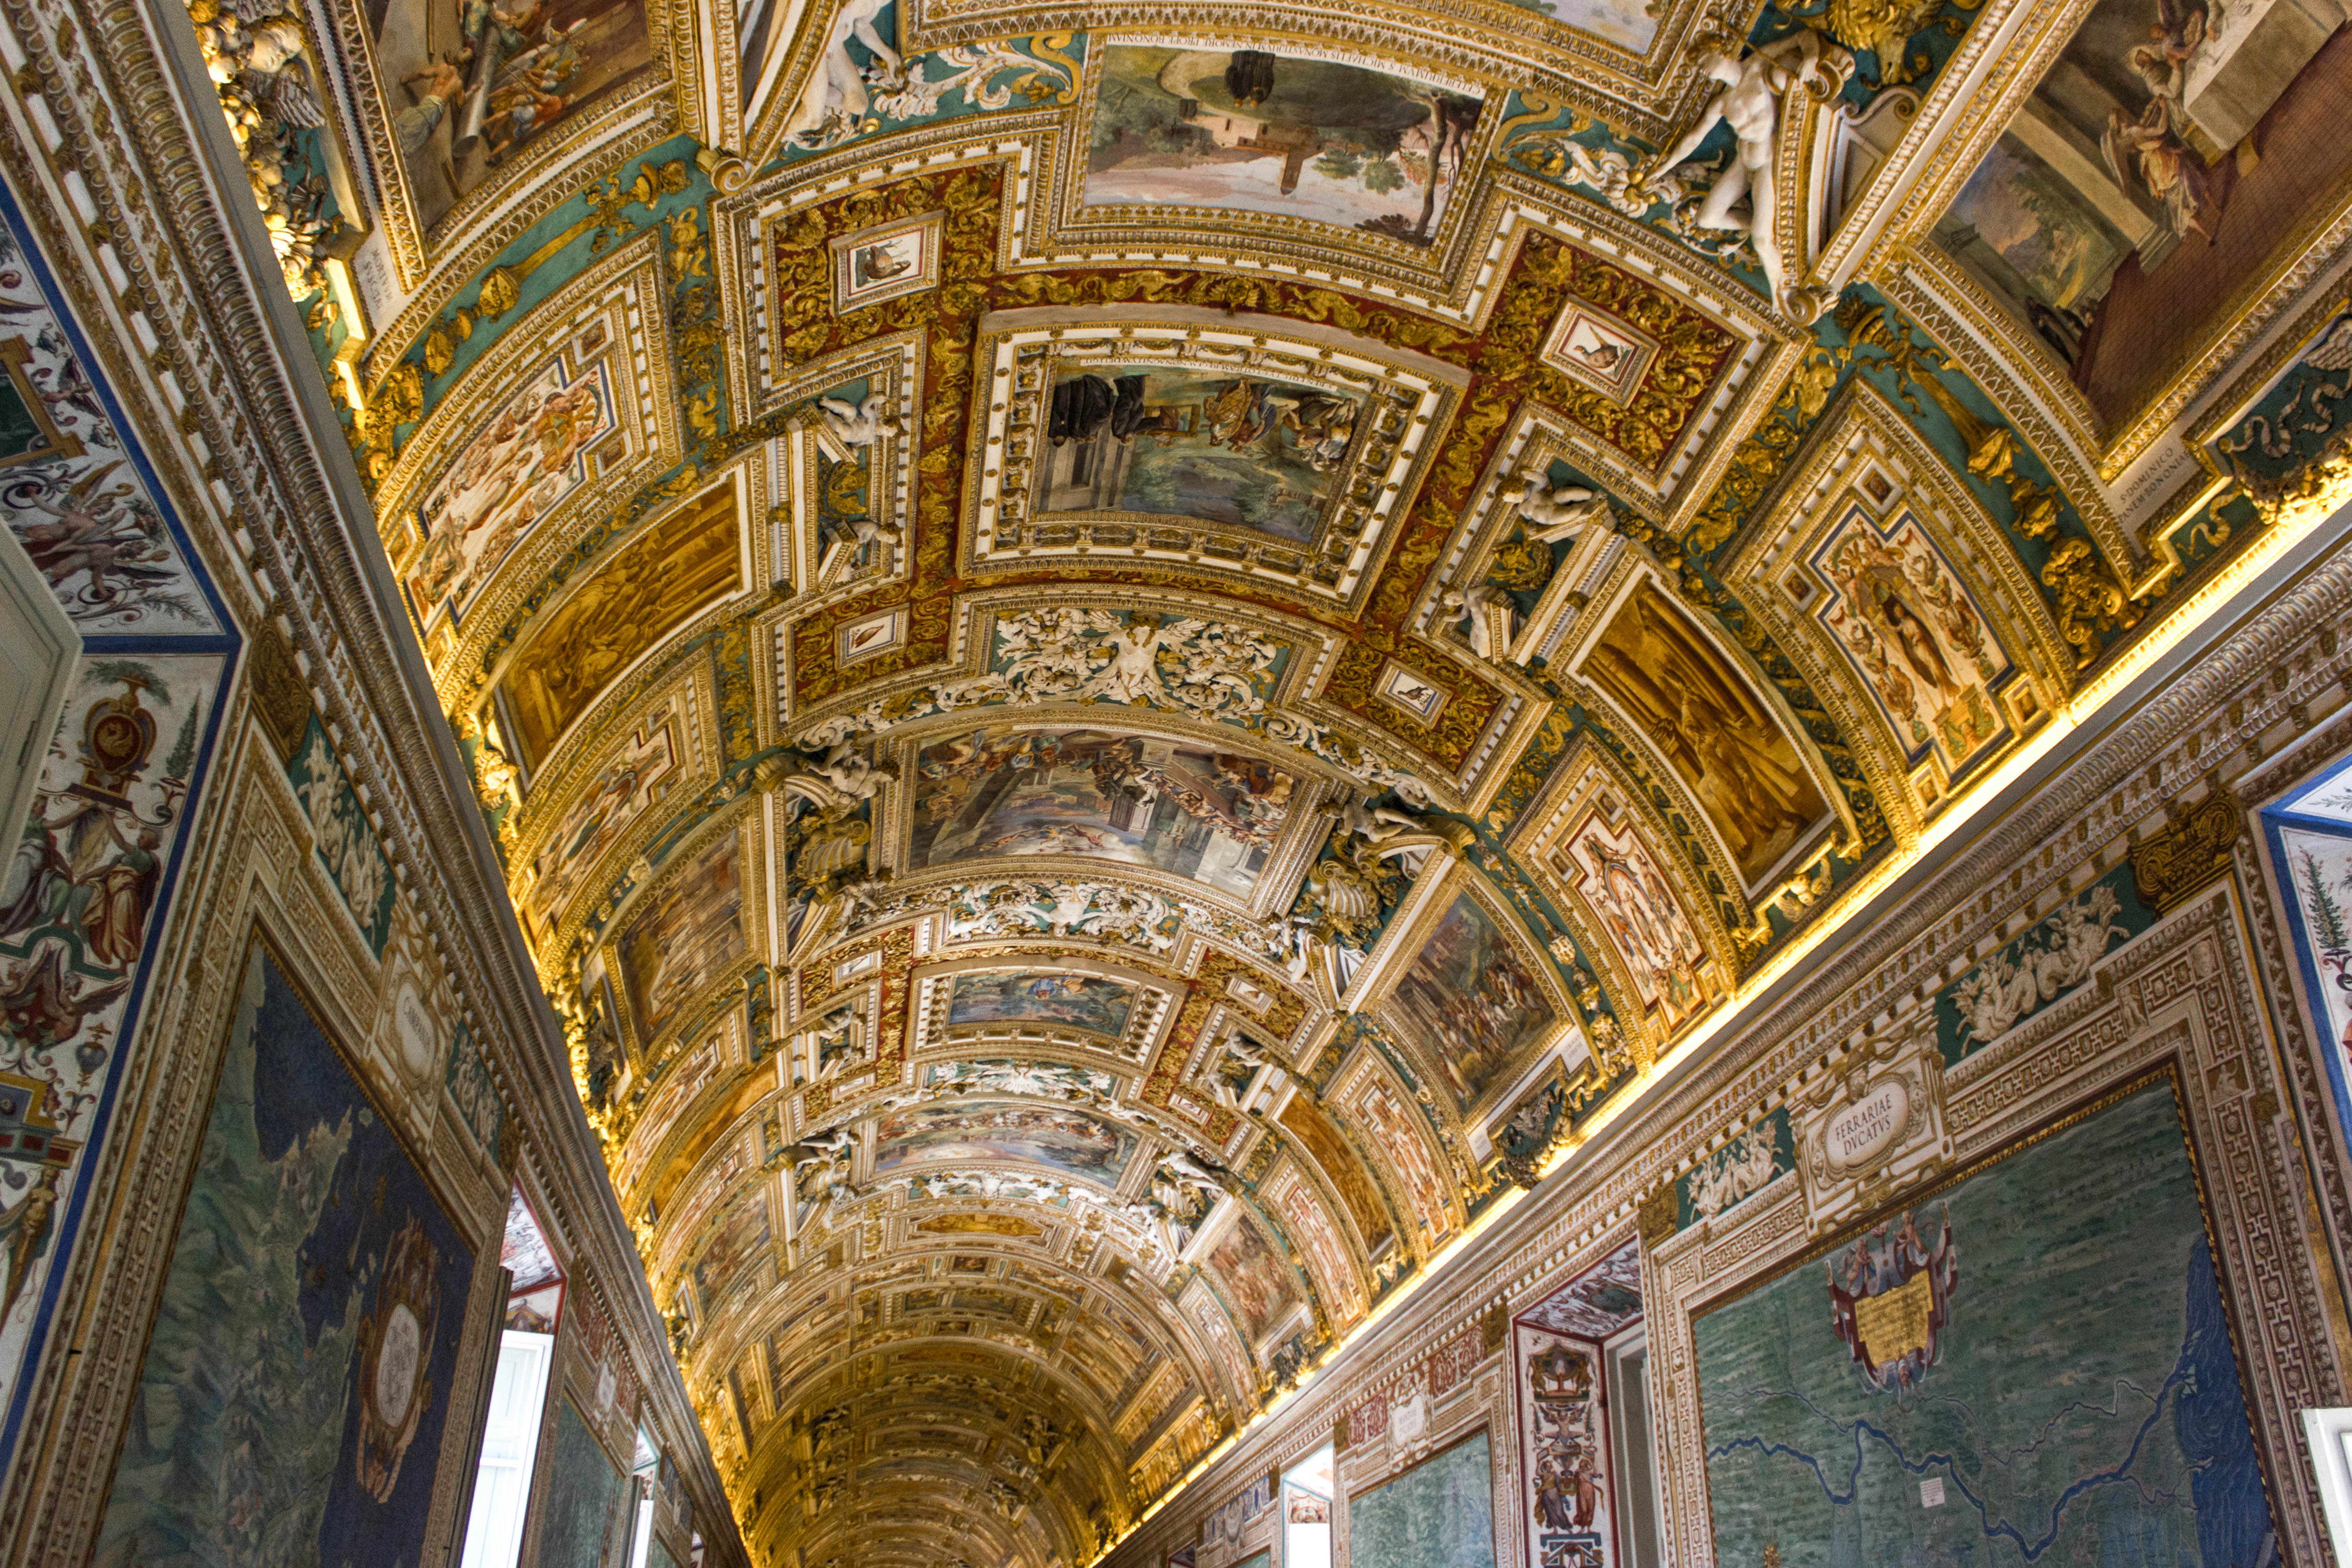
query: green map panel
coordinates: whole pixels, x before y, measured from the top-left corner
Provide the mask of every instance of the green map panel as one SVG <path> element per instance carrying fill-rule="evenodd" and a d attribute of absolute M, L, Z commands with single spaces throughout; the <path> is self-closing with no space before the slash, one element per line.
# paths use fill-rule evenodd
<path fill-rule="evenodd" d="M 2028 1146 L 1856 1239 L 1701 1317 L 1694 1324 L 1717 1558 L 1727 1568 L 1862 1568 L 1879 1565 L 2166 1564 L 2166 1568 L 2249 1568 L 2276 1561 L 2276 1544 L 2173 1087 L 2147 1087 Z"/>
<path fill-rule="evenodd" d="M 1349 1556 L 1353 1568 L 1494 1568 L 1495 1558 L 1489 1441 L 1483 1429 L 1390 1481 L 1352 1497 L 1349 1513 Z"/>
<path fill-rule="evenodd" d="M 627 1543 L 630 1524 L 628 1479 L 615 1469 L 604 1448 L 568 1397 L 560 1400 L 555 1451 L 545 1500 L 547 1513 L 538 1561 L 568 1568 L 611 1568 Z"/>

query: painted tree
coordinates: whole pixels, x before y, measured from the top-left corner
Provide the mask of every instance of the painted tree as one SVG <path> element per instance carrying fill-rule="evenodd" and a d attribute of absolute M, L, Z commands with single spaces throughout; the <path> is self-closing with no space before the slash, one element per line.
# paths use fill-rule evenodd
<path fill-rule="evenodd" d="M 2330 952 L 2352 948 L 2352 929 L 2348 929 L 2344 909 L 2327 888 L 2326 875 L 2314 852 L 2307 849 L 2301 852 L 2299 867 L 2307 891 L 2305 902 L 2317 947 Z"/>

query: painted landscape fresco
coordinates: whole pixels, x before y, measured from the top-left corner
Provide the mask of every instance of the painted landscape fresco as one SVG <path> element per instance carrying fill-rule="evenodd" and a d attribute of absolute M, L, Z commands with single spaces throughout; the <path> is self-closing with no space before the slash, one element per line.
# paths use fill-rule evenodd
<path fill-rule="evenodd" d="M 1460 1110 L 1465 1113 L 1520 1063 L 1527 1050 L 1550 1034 L 1559 1021 L 1543 988 L 1508 937 L 1468 894 L 1460 894 L 1424 945 L 1412 956 L 1389 1003 L 1439 1069 Z"/>
<path fill-rule="evenodd" d="M 1051 396 L 1046 460 L 1038 467 L 1039 513 L 1118 511 L 1186 517 L 1305 541 L 1315 535 L 1348 462 L 1364 399 L 1282 381 L 1187 370 L 1066 371 L 1055 383 Z"/>
<path fill-rule="evenodd" d="M 1020 1162 L 1039 1165 L 1067 1177 L 1087 1180 L 1107 1187 L 1114 1186 L 1138 1141 L 1132 1134 L 1088 1114 L 1011 1102 L 982 1102 L 912 1108 L 892 1113 L 881 1120 L 874 1167 L 877 1175 L 909 1164 L 946 1162 Z"/>
<path fill-rule="evenodd" d="M 1656 738 L 1671 765 L 1723 834 L 1743 878 L 1756 886 L 1828 811 L 1786 731 L 1740 674 L 1679 608 L 1644 580 L 1622 604 L 1580 667 L 1643 732 Z"/>
<path fill-rule="evenodd" d="M 2352 146 L 2339 132 L 2352 97 L 2352 30 L 2294 8 L 2221 4 L 2221 0 L 2100 0 L 1937 226 L 1938 242 L 2063 361 L 2101 419 L 2119 423 L 2158 392 L 2207 335 L 2267 287 L 2266 268 L 2284 261 L 2305 226 L 2336 208 L 2352 171 Z"/>
<path fill-rule="evenodd" d="M 1093 205 L 1171 204 L 1295 216 L 1426 245 L 1432 242 L 1463 173 L 1467 147 L 1482 113 L 1482 101 L 1381 70 L 1260 50 L 1200 50 L 1121 45 L 1106 49 L 1083 199 Z"/>
<path fill-rule="evenodd" d="M 1136 997 L 1134 986 L 1097 977 L 1026 972 L 1008 974 L 959 974 L 951 981 L 949 1025 L 1006 1021 L 1060 1022 L 1116 1038 L 1126 1030 Z"/>
<path fill-rule="evenodd" d="M 1187 742 L 1091 730 L 980 731 L 931 742 L 920 750 L 915 784 L 913 868 L 987 856 L 1058 855 L 1142 865 L 1189 877 L 1240 897 L 1250 894 L 1282 823 L 1295 781 L 1261 763 Z"/>
<path fill-rule="evenodd" d="M 510 6 L 494 6 L 471 0 L 366 0 L 382 94 L 420 224 L 428 230 L 462 200 L 526 158 L 531 147 L 567 118 L 583 112 L 646 76 L 655 61 L 642 0 L 522 0 Z"/>
<path fill-rule="evenodd" d="M 2171 1085 L 2161 1082 L 2097 1112 L 1696 1320 L 1694 1329 L 1717 1552 L 1724 1563 L 1757 1563 L 1774 1549 L 1790 1565 L 1834 1562 L 1844 1542 L 1906 1562 L 2074 1563 L 2135 1560 L 2216 1568 L 2277 1561 L 2277 1550 L 2220 1286 Z"/>
<path fill-rule="evenodd" d="M 559 355 L 507 403 L 457 455 L 418 507 L 416 522 L 425 539 L 410 568 L 410 588 L 417 612 L 429 627 L 443 612 L 461 616 L 480 587 L 540 521 L 587 481 L 591 468 L 590 451 L 615 429 L 609 363 L 602 360 L 573 375 Z"/>
<path fill-rule="evenodd" d="M 361 1568 L 405 1568 L 422 1558 L 443 1427 L 450 1410 L 473 1257 L 425 1179 L 266 951 L 257 945 L 250 954 L 215 1095 L 93 1561 L 104 1568 L 140 1568 L 159 1563 L 315 1562 Z"/>
<path fill-rule="evenodd" d="M 650 1044 L 675 1018 L 680 1005 L 746 951 L 740 826 L 717 837 L 630 922 L 618 945 L 633 1024 L 640 1047 Z"/>

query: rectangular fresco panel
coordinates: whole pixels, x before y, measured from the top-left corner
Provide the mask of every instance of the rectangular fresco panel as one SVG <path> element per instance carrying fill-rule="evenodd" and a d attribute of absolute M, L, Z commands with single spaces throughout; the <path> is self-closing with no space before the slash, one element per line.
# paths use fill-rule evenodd
<path fill-rule="evenodd" d="M 1937 242 L 2062 361 L 2100 419 L 2117 424 L 2144 405 L 2205 341 L 2253 300 L 2308 228 L 2339 208 L 2352 172 L 2352 145 L 2339 132 L 2352 100 L 2352 37 L 2336 16 L 2286 7 L 2174 0 L 2099 0 L 1935 229 Z"/>
<path fill-rule="evenodd" d="M 1468 893 L 1462 893 L 1408 964 L 1389 1004 L 1392 1013 L 1402 1018 L 1438 1070 L 1464 1113 L 1521 1064 L 1525 1051 L 1551 1033 L 1559 1020 L 1540 984 L 1514 943 Z"/>
<path fill-rule="evenodd" d="M 589 1425 L 569 1397 L 558 1396 L 559 1412 L 546 1490 L 538 1561 L 583 1568 L 623 1568 L 631 1527 L 630 1479 L 616 1468 Z"/>
<path fill-rule="evenodd" d="M 530 635 L 499 687 L 513 736 L 531 768 L 544 762 L 557 740 L 614 679 L 685 621 L 736 589 L 740 581 L 740 531 L 733 489 L 725 486 L 636 538 L 593 571 Z"/>
<path fill-rule="evenodd" d="M 963 1092 L 1078 1099 L 1089 1093 L 1109 1096 L 1118 1092 L 1123 1082 L 1119 1077 L 1093 1069 L 1045 1061 L 997 1058 L 981 1061 L 929 1062 L 925 1066 L 923 1082 L 926 1085 L 954 1084 L 965 1086 Z"/>
<path fill-rule="evenodd" d="M 691 1270 L 699 1300 L 711 1309 L 723 1301 L 739 1275 L 766 1254 L 772 1238 L 764 1186 L 756 1182 L 745 1187 L 740 1197 L 712 1228 Z M 751 1270 L 752 1278 L 760 1277 L 758 1270 Z"/>
<path fill-rule="evenodd" d="M 1369 1175 L 1363 1160 L 1308 1095 L 1293 1095 L 1277 1117 L 1284 1128 L 1292 1134 L 1330 1182 L 1357 1228 L 1368 1257 L 1378 1259 L 1393 1240 L 1394 1233 L 1386 1205 Z"/>
<path fill-rule="evenodd" d="M 910 866 L 919 868 L 992 856 L 1068 856 L 1145 866 L 1192 878 L 1238 897 L 1250 894 L 1284 820 L 1295 780 L 1265 765 L 1192 742 L 1091 730 L 978 731 L 929 742 L 918 755 Z"/>
<path fill-rule="evenodd" d="M 948 1021 L 950 1025 L 992 1022 L 1047 1022 L 1066 1024 L 1117 1038 L 1125 1031 L 1136 998 L 1136 987 L 1103 977 L 1062 974 L 1022 972 L 1008 974 L 958 974 L 951 981 Z"/>
<path fill-rule="evenodd" d="M 1711 997 L 1700 971 L 1706 950 L 1679 895 L 1631 822 L 1612 829 L 1602 809 L 1589 813 L 1556 852 L 1555 869 L 1582 896 L 1618 959 L 1630 975 L 1645 1009 L 1669 1032 L 1705 1008 Z"/>
<path fill-rule="evenodd" d="M 1349 1514 L 1349 1556 L 1351 1568 L 1495 1568 L 1493 1488 L 1488 1433 L 1483 1428 L 1378 1487 L 1351 1495 Z"/>
<path fill-rule="evenodd" d="M 1345 1094 L 1347 1105 L 1362 1128 L 1363 1141 L 1384 1160 L 1404 1200 L 1407 1217 L 1418 1227 L 1423 1246 L 1433 1247 L 1454 1229 L 1453 1186 L 1441 1174 L 1425 1135 L 1427 1118 L 1410 1107 L 1391 1079 L 1374 1070 L 1365 1071 Z"/>
<path fill-rule="evenodd" d="M 741 869 L 741 831 L 739 825 L 714 839 L 641 910 L 635 913 L 618 945 L 633 1025 L 640 1049 L 651 1043 L 676 1016 L 681 1004 L 748 951 L 743 915 L 744 894 Z"/>
<path fill-rule="evenodd" d="M 1828 812 L 1785 729 L 1738 670 L 1686 614 L 1644 578 L 1614 613 L 1579 670 L 1605 692 L 1637 729 L 1654 739 L 1672 768 L 1720 831 L 1748 886 L 1757 886 Z"/>
<path fill-rule="evenodd" d="M 1246 1341 L 1256 1346 L 1301 1303 L 1301 1291 L 1289 1262 L 1272 1246 L 1249 1214 L 1240 1212 L 1223 1236 L 1212 1247 L 1202 1262 L 1207 1272 L 1213 1276 Z"/>
<path fill-rule="evenodd" d="M 1036 1165 L 1062 1176 L 1115 1187 L 1138 1140 L 1129 1133 L 1084 1113 L 1016 1103 L 983 1102 L 917 1107 L 893 1113 L 881 1120 L 874 1169 L 877 1175 L 907 1166 L 944 1162 Z"/>
<path fill-rule="evenodd" d="M 1599 1344 L 1521 1322 L 1514 1326 L 1513 1342 L 1522 1450 L 1528 1475 L 1525 1496 L 1530 1568 L 1615 1568 L 1618 1560 L 1606 1432 L 1606 1404 Z"/>
<path fill-rule="evenodd" d="M 429 230 L 466 197 L 493 182 L 499 170 L 518 163 L 555 127 L 639 81 L 652 69 L 655 57 L 642 0 L 524 0 L 509 8 L 462 0 L 365 0 L 381 89 L 420 226 Z"/>
<path fill-rule="evenodd" d="M 429 624 L 443 612 L 461 616 L 483 584 L 536 524 L 583 485 L 592 472 L 591 451 L 615 428 L 610 364 L 603 359 L 575 374 L 558 355 L 516 394 L 457 455 L 418 507 L 416 520 L 425 540 L 410 567 L 410 588 L 418 612 Z"/>
<path fill-rule="evenodd" d="M 1381 70 L 1260 50 L 1222 51 L 1119 45 L 1105 49 L 1083 199 L 1089 205 L 1190 206 L 1297 217 L 1425 245 L 1433 242 L 1451 201 L 1483 107 L 1480 100 Z"/>
<path fill-rule="evenodd" d="M 263 946 L 250 950 L 226 1053 L 93 1561 L 102 1568 L 174 1563 L 315 1562 L 360 1568 L 411 1566 L 423 1558 L 444 1423 L 453 1406 L 464 1312 L 476 1260 L 427 1183 Z"/>
<path fill-rule="evenodd" d="M 1856 505 L 1814 551 L 1810 561 L 1831 589 L 1812 609 L 1816 619 L 1849 659 L 1915 761 L 1931 747 L 1955 773 L 2008 731 L 1994 689 L 2011 672 L 2011 663 L 1967 590 L 1932 539 L 1909 513 L 1900 513 L 1883 528 Z"/>
<path fill-rule="evenodd" d="M 666 794 L 680 766 L 677 738 L 684 730 L 686 700 L 681 696 L 641 724 L 566 810 L 530 862 L 530 879 L 519 904 L 527 931 L 542 942 L 551 935 L 572 897 L 608 848 Z"/>
<path fill-rule="evenodd" d="M 1038 468 L 1036 508 L 1041 514 L 1111 511 L 1179 517 L 1304 540 L 1312 538 L 1346 468 L 1364 399 L 1282 381 L 1178 370 L 1111 367 L 1064 371 L 1053 389 L 1048 417 L 1049 449 Z"/>
<path fill-rule="evenodd" d="M 1716 1551 L 1721 1562 L 1753 1563 L 1774 1552 L 1792 1568 L 1839 1562 L 1864 1542 L 1889 1562 L 2158 1562 L 2192 1568 L 2231 1568 L 2276 1559 L 2277 1547 L 2192 1165 L 2170 1082 L 2131 1092 L 1697 1318 L 1693 1324 Z"/>

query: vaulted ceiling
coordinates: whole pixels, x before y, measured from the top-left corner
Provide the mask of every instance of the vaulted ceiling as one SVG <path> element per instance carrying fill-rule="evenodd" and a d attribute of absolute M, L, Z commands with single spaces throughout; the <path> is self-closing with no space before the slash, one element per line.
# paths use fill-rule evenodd
<path fill-rule="evenodd" d="M 2327 270 L 2352 209 L 2319 115 L 2352 67 L 2347 35 L 2216 9 L 2193 40 L 2155 0 L 1843 0 L 1702 12 L 1696 0 L 1047 5 L 997 0 L 531 0 L 510 13 L 435 0 L 252 5 L 191 5 L 446 707 L 477 770 L 521 925 L 572 1037 L 575 1076 L 757 1562 L 1079 1565 L 1618 1100 L 1692 1050 L 2338 497 L 2332 400 L 2352 384 Z"/>

